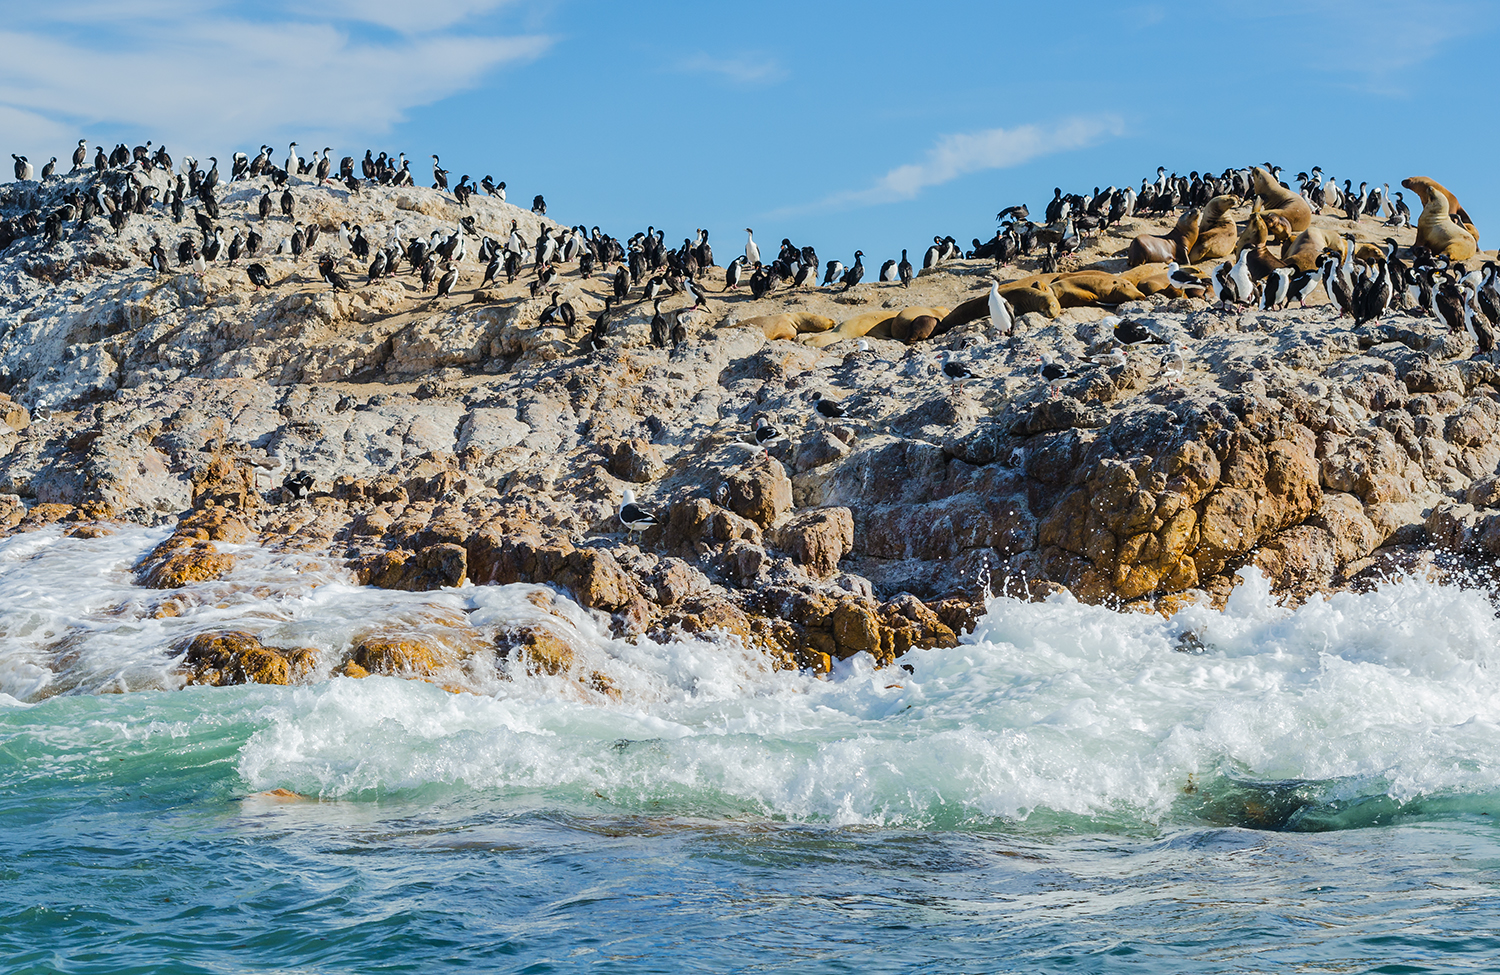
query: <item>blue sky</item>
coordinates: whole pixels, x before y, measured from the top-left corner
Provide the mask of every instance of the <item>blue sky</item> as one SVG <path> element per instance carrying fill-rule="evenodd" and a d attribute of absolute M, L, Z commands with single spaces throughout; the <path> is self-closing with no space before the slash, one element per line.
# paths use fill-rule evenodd
<path fill-rule="evenodd" d="M 721 256 L 738 251 L 747 225 L 764 245 L 786 237 L 848 262 L 858 246 L 872 265 L 909 247 L 915 260 L 934 234 L 988 238 L 998 209 L 1023 200 L 1038 209 L 1057 184 L 1069 190 L 1138 182 L 1160 165 L 1183 172 L 1276 161 L 1291 173 L 1317 165 L 1341 179 L 1392 183 L 1419 173 L 1448 184 L 1474 217 L 1488 246 L 1500 245 L 1500 191 L 1495 184 L 1498 3 L 1460 0 L 1426 3 L 1356 0 L 1163 3 L 798 3 L 767 0 L 752 5 L 498 0 L 292 2 L 288 0 L 87 0 L 8 7 L 0 39 L 0 152 L 67 159 L 80 136 L 107 147 L 152 139 L 201 158 L 298 140 L 304 153 L 329 144 L 337 155 L 404 150 L 429 183 L 428 155 L 437 151 L 452 173 L 507 180 L 513 203 L 544 192 L 551 216 L 625 235 L 651 224 L 665 229 L 670 243 L 706 226 Z"/>

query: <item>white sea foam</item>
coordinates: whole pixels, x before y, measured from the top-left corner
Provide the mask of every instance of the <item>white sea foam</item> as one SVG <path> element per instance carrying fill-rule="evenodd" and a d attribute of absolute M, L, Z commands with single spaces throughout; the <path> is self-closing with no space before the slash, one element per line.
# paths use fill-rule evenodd
<path fill-rule="evenodd" d="M 1222 812 L 1226 790 L 1259 789 L 1244 810 L 1284 803 L 1335 810 L 1376 797 L 1393 804 L 1500 793 L 1500 687 L 1495 606 L 1480 592 L 1410 580 L 1283 610 L 1252 572 L 1222 612 L 1189 606 L 1172 618 L 1118 613 L 1059 597 L 1040 604 L 999 597 L 960 647 L 909 654 L 912 671 L 874 669 L 866 656 L 845 661 L 830 679 L 770 671 L 762 656 L 731 641 L 688 638 L 662 643 L 614 639 L 591 614 L 560 598 L 582 669 L 608 678 L 612 697 L 567 678 L 502 672 L 490 657 L 476 658 L 459 677 L 474 693 L 452 694 L 433 684 L 388 678 L 326 679 L 301 687 L 202 691 L 180 696 L 183 708 L 228 708 L 252 729 L 236 760 L 247 791 L 282 788 L 330 799 L 480 790 L 502 804 L 862 824 L 937 824 L 1066 815 L 1155 824 L 1197 802 Z M 160 534 L 130 531 L 91 541 L 41 533 L 0 542 L 0 690 L 3 706 L 56 693 L 173 686 L 171 648 L 205 629 L 250 628 L 275 645 L 319 647 L 327 669 L 369 628 L 497 627 L 517 620 L 556 620 L 529 600 L 532 587 L 472 587 L 422 595 L 361 589 L 332 565 L 248 548 L 231 578 L 187 593 L 183 615 L 155 620 L 149 611 L 163 595 L 132 586 L 128 569 Z"/>

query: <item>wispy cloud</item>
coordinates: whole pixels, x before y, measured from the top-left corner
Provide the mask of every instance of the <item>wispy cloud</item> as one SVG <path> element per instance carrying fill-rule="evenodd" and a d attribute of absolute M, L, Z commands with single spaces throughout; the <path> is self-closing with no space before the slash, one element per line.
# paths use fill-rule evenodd
<path fill-rule="evenodd" d="M 773 84 L 784 79 L 789 74 L 778 60 L 770 56 L 755 54 L 747 54 L 730 57 L 718 57 L 700 53 L 677 63 L 678 70 L 687 73 L 716 75 L 737 86 L 752 87 Z"/>
<path fill-rule="evenodd" d="M 837 193 L 809 206 L 779 211 L 778 215 L 819 210 L 867 206 L 913 199 L 924 190 L 973 173 L 1016 166 L 1046 155 L 1089 147 L 1103 140 L 1123 134 L 1125 126 L 1122 118 L 1112 115 L 1069 118 L 1051 123 L 992 129 L 944 136 L 927 152 L 921 161 L 902 165 L 890 170 L 867 188 Z"/>
<path fill-rule="evenodd" d="M 405 5 L 383 0 L 341 1 L 321 7 L 316 18 L 295 5 L 261 6 L 242 0 L 143 0 L 125 4 L 36 5 L 8 19 L 0 38 L 0 129 L 10 140 L 73 137 L 85 130 L 124 129 L 174 144 L 180 151 L 213 151 L 291 137 L 329 141 L 386 132 L 414 109 L 476 85 L 492 69 L 542 56 L 552 44 L 547 36 L 502 36 L 456 26 L 460 20 L 504 5 L 509 0 L 450 0 L 442 13 L 415 24 Z"/>

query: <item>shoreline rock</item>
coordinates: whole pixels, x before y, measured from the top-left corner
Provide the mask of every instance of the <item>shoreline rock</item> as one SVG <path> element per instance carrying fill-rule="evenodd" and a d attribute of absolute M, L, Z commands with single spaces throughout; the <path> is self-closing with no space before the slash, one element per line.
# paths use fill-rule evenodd
<path fill-rule="evenodd" d="M 778 665 L 827 672 L 835 661 L 864 651 L 886 666 L 912 648 L 951 645 L 978 614 L 986 587 L 1040 598 L 1064 588 L 1081 600 L 1166 610 L 1198 598 L 1222 604 L 1240 567 L 1254 564 L 1291 600 L 1362 584 L 1388 568 L 1422 571 L 1421 551 L 1486 565 L 1500 552 L 1500 363 L 1431 318 L 1398 313 L 1356 328 L 1332 317 L 1330 306 L 1222 313 L 1164 291 L 1114 308 L 1187 350 L 1180 376 L 1165 373 L 1157 346 L 1131 349 L 1120 363 L 1090 363 L 1113 344 L 1112 322 L 1095 306 L 1019 314 L 1014 336 L 995 335 L 980 305 L 992 279 L 989 262 L 957 260 L 922 274 L 910 287 L 866 283 L 844 293 L 784 289 L 766 298 L 718 293 L 723 271 L 705 271 L 711 299 L 700 309 L 672 297 L 692 338 L 670 352 L 650 346 L 649 308 L 625 302 L 601 352 L 582 351 L 589 321 L 610 284 L 565 266 L 560 288 L 581 311 L 573 330 L 537 325 L 545 303 L 519 284 L 477 288 L 473 266 L 455 298 L 437 303 L 404 274 L 336 295 L 319 282 L 311 261 L 273 258 L 273 287 L 255 292 L 237 269 L 152 276 L 139 250 L 149 231 L 181 232 L 153 216 L 117 238 L 90 227 L 51 247 L 27 237 L 0 253 L 0 303 L 16 323 L 0 341 L 0 531 L 121 521 L 177 526 L 136 571 L 143 587 L 169 589 L 230 572 L 235 556 L 218 548 L 248 540 L 343 558 L 363 584 L 406 590 L 522 582 L 560 587 L 622 635 L 723 632 L 763 649 Z M 455 224 L 458 208 L 435 191 L 370 189 L 357 200 L 330 194 L 316 214 L 325 224 L 357 213 L 375 227 L 399 210 L 413 234 Z M 929 340 L 843 337 L 830 323 L 952 308 Z M 1135 235 L 1170 228 L 1170 220 L 1131 219 L 1076 258 L 1118 274 Z M 386 649 L 352 655 L 344 671 L 420 673 L 434 669 L 421 653 Z M 565 671 L 563 651 L 535 632 L 506 646 L 548 673 Z M 270 673 L 239 651 L 200 650 L 190 664 L 203 672 Z M 634 535 L 614 515 L 626 486 L 659 514 L 660 525 Z M 479 232 L 497 236 L 521 211 L 488 201 L 477 213 Z M 225 198 L 226 221 L 239 220 L 255 196 L 237 183 Z M 1071 376 L 1049 384 L 1036 373 L 1043 354 L 1068 364 Z M 763 449 L 750 436 L 759 417 L 785 433 Z M 976 375 L 956 384 L 941 370 L 956 358 Z M 794 324 L 767 338 L 767 315 Z M 1355 228 L 1367 240 L 1388 231 L 1369 222 Z M 837 402 L 842 416 L 820 415 L 817 400 Z M 794 333 L 806 321 L 820 348 Z"/>

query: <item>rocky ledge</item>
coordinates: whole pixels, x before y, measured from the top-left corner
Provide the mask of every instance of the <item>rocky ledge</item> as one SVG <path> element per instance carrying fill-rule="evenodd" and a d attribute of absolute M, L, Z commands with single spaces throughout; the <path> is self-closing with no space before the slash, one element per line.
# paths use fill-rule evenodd
<path fill-rule="evenodd" d="M 538 322 L 548 303 L 520 283 L 476 286 L 483 267 L 465 266 L 452 295 L 435 301 L 409 272 L 336 293 L 320 280 L 311 255 L 264 257 L 273 285 L 256 290 L 237 266 L 154 274 L 146 264 L 152 234 L 180 235 L 163 214 L 148 214 L 114 234 L 99 220 L 50 241 L 27 236 L 0 252 L 0 421 L 0 526 L 20 532 L 59 522 L 86 533 L 113 519 L 178 527 L 137 569 L 141 586 L 167 589 L 222 575 L 234 561 L 215 544 L 255 537 L 264 545 L 334 555 L 363 583 L 400 590 L 528 582 L 560 588 L 622 635 L 724 632 L 761 647 L 781 666 L 827 671 L 834 660 L 865 652 L 887 665 L 911 648 L 953 644 L 994 590 L 1038 596 L 1065 589 L 1081 600 L 1165 611 L 1185 600 L 1223 601 L 1242 566 L 1256 565 L 1291 599 L 1409 571 L 1434 572 L 1500 555 L 1500 366 L 1439 320 L 1398 311 L 1356 328 L 1326 303 L 1282 311 L 1220 310 L 1166 288 L 1105 310 L 1086 300 L 1017 315 L 1013 333 L 953 311 L 984 297 L 998 272 L 991 261 L 949 260 L 904 286 L 869 282 L 847 291 L 784 288 L 761 298 L 725 291 L 721 268 L 699 274 L 711 293 L 706 305 L 676 294 L 664 302 L 687 337 L 670 350 L 651 344 L 650 302 L 627 302 L 596 352 L 585 341 L 611 281 L 565 266 L 555 288 L 581 312 L 572 327 Z M 370 188 L 357 196 L 295 180 L 303 220 L 385 226 L 399 218 L 414 236 L 472 217 L 475 238 L 554 225 L 491 199 L 463 208 L 435 190 Z M 206 683 L 292 680 L 307 667 L 295 650 L 266 649 L 246 634 L 216 634 L 185 647 L 184 670 Z M 1127 219 L 1070 260 L 1117 274 L 1132 236 L 1165 232 L 1170 220 Z M 423 672 L 410 647 L 359 647 L 345 672 Z M 565 648 L 536 626 L 507 636 L 537 666 L 556 671 Z M 244 182 L 225 193 L 222 220 L 248 222 L 261 187 Z M 633 534 L 615 516 L 628 487 L 660 522 Z M 1120 350 L 1114 326 L 1136 322 L 1170 344 Z M 1384 238 L 1386 227 L 1316 218 L 1368 240 Z M 13 183 L 0 209 L 39 205 Z M 759 418 L 783 434 L 762 447 L 751 434 Z M 894 321 L 940 321 L 925 339 Z M 942 367 L 957 360 L 974 375 L 957 383 Z M 1042 378 L 1043 358 L 1063 364 L 1068 376 Z"/>

